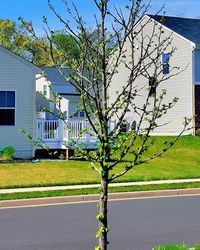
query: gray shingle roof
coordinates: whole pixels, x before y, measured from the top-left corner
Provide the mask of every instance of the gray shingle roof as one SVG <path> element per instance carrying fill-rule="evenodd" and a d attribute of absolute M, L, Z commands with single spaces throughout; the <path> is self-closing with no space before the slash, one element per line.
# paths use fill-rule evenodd
<path fill-rule="evenodd" d="M 45 74 L 46 74 L 48 81 L 50 81 L 52 83 L 67 83 L 67 82 L 60 73 L 56 67 L 41 67 Z M 67 77 L 70 72 L 70 70 L 66 68 L 62 68 L 64 69 L 61 69 L 62 73 Z"/>
<path fill-rule="evenodd" d="M 150 17 L 159 22 L 160 22 L 165 26 L 175 32 L 193 42 L 196 44 L 200 44 L 200 19 L 185 18 L 179 17 L 164 16 L 156 15 L 147 15 Z M 161 21 L 163 19 L 165 20 L 162 22 Z"/>

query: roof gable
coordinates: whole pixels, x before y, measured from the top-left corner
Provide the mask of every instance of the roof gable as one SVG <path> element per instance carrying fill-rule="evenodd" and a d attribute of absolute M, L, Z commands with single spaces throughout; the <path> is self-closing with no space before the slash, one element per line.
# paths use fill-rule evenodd
<path fill-rule="evenodd" d="M 32 63 L 28 61 L 20 56 L 4 47 L 5 46 L 0 45 L 0 50 L 6 53 L 10 56 L 14 58 L 32 69 L 35 73 L 40 73 L 41 71 L 41 69 Z"/>
<path fill-rule="evenodd" d="M 156 21 L 162 24 L 166 27 L 180 35 L 187 39 L 196 44 L 200 44 L 200 19 L 185 18 L 179 17 L 164 16 L 158 15 L 147 15 Z"/>

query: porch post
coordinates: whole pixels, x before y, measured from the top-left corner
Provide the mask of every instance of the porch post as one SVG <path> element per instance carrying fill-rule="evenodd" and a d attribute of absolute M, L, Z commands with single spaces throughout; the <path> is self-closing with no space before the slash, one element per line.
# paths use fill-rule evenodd
<path fill-rule="evenodd" d="M 66 133 L 66 138 L 68 144 L 69 141 L 69 133 L 68 129 L 69 125 L 69 109 L 70 101 L 66 99 L 66 107 L 67 105 L 66 110 L 66 123 L 67 125 L 65 133 Z"/>
<path fill-rule="evenodd" d="M 66 132 L 65 130 L 66 136 L 66 143 L 68 146 L 69 142 L 69 130 L 68 132 L 69 126 L 69 109 L 70 101 L 66 99 L 67 103 L 66 101 L 67 107 L 66 113 L 67 111 L 66 123 L 67 127 L 66 125 Z M 69 148 L 67 148 L 66 151 L 66 160 L 69 160 Z"/>

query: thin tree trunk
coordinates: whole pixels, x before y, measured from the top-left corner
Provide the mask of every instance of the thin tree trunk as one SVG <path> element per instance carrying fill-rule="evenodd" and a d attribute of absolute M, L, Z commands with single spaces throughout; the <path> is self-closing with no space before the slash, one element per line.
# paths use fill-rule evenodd
<path fill-rule="evenodd" d="M 101 181 L 101 185 L 100 200 L 100 204 L 99 211 L 102 216 L 103 217 L 99 219 L 99 227 L 100 233 L 99 242 L 99 246 L 100 250 L 107 250 L 108 241 L 107 240 L 108 225 L 107 218 L 107 210 L 108 192 L 108 179 L 107 177 L 103 177 Z"/>

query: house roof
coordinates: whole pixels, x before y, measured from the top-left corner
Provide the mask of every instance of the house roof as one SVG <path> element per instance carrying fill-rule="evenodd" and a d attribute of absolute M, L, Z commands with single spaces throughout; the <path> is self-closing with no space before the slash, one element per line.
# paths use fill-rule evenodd
<path fill-rule="evenodd" d="M 154 15 L 147 15 L 150 17 L 164 25 L 164 26 L 168 28 L 187 39 L 196 44 L 200 44 L 200 19 L 196 19 L 179 17 L 168 16 Z"/>
<path fill-rule="evenodd" d="M 60 74 L 59 70 L 55 67 L 41 67 L 42 71 L 43 70 L 47 77 L 48 81 L 50 81 L 52 83 L 68 83 L 64 77 Z M 61 71 L 63 74 L 63 75 L 67 77 L 67 76 L 70 72 L 70 70 L 66 68 L 62 68 Z"/>

